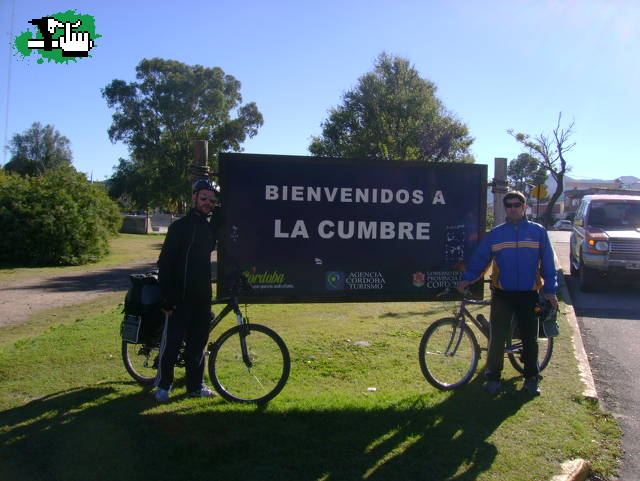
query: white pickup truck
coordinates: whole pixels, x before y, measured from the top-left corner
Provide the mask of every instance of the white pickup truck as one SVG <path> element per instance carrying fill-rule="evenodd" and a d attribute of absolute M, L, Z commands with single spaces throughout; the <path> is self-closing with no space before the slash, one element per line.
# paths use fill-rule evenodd
<path fill-rule="evenodd" d="M 608 276 L 628 277 L 640 280 L 640 196 L 628 195 L 600 194 L 584 196 L 574 219 L 570 243 L 570 262 L 571 274 L 578 277 L 580 290 L 587 293 L 596 290 L 600 280 Z"/>

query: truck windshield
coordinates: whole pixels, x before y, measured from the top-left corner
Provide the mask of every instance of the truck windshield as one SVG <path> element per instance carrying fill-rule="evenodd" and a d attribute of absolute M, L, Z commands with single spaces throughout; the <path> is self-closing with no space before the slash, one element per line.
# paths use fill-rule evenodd
<path fill-rule="evenodd" d="M 617 228 L 621 228 L 640 227 L 640 202 L 594 202 L 591 207 L 589 218 L 589 225 L 594 226 Z"/>

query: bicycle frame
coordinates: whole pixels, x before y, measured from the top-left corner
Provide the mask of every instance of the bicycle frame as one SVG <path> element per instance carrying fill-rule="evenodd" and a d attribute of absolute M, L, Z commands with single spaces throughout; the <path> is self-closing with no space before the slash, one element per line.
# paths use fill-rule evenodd
<path fill-rule="evenodd" d="M 487 306 L 491 304 L 491 301 L 479 300 L 475 300 L 462 298 L 459 309 L 456 318 L 461 319 L 461 322 L 465 323 L 464 319 L 465 317 L 471 321 L 488 339 L 489 335 L 489 325 L 485 325 L 481 322 L 474 316 L 471 313 L 467 308 L 466 305 L 470 304 L 475 305 L 482 305 Z"/>
<path fill-rule="evenodd" d="M 466 322 L 464 318 L 469 319 L 488 340 L 490 337 L 490 329 L 488 321 L 486 325 L 482 322 L 467 309 L 466 305 L 470 304 L 473 305 L 480 305 L 487 306 L 491 305 L 491 300 L 477 300 L 462 298 L 456 318 L 460 319 L 461 329 Z M 504 348 L 505 354 L 514 354 L 522 349 L 522 341 L 518 340 L 512 340 L 511 343 Z M 489 349 L 480 346 L 480 351 L 486 351 Z M 515 322 L 512 318 L 512 323 Z"/>
<path fill-rule="evenodd" d="M 211 322 L 209 332 L 212 332 L 215 327 L 232 311 L 235 313 L 238 326 L 248 326 L 248 320 L 242 314 L 238 304 L 237 297 L 226 297 L 212 300 L 212 305 L 227 303 L 220 312 Z M 242 359 L 246 366 L 250 368 L 253 364 L 250 358 L 246 343 L 246 337 L 249 333 L 249 330 L 240 328 L 240 339 Z"/>
<path fill-rule="evenodd" d="M 490 328 L 488 322 L 485 324 L 481 321 L 468 310 L 466 306 L 467 304 L 476 305 L 489 306 L 492 302 L 489 300 L 476 300 L 463 298 L 461 301 L 457 316 L 457 318 L 463 319 L 461 322 L 466 324 L 463 318 L 465 317 L 472 322 L 485 337 L 488 341 L 490 337 Z M 505 347 L 505 353 L 514 352 L 522 348 L 522 343 L 519 341 L 511 344 Z M 480 347 L 480 351 L 485 351 L 489 348 Z"/>
<path fill-rule="evenodd" d="M 489 336 L 488 327 L 481 324 L 470 312 L 466 307 L 467 304 L 482 305 L 489 305 L 490 301 L 480 301 L 462 298 L 456 317 L 459 322 L 458 328 L 453 331 L 448 345 L 445 351 L 445 355 L 453 357 L 456 353 L 459 347 L 463 337 L 466 324 L 465 318 L 469 319 L 488 339 Z M 481 348 L 481 350 L 487 350 L 482 348 Z"/>

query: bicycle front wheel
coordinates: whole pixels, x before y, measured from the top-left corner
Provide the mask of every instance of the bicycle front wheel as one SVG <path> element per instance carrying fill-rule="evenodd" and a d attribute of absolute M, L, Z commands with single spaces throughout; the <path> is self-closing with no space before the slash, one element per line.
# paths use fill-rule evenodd
<path fill-rule="evenodd" d="M 508 355 L 509 360 L 514 368 L 520 373 L 524 373 L 523 351 L 522 342 L 520 339 L 514 339 L 513 336 L 515 327 L 512 327 L 512 338 L 509 342 Z M 550 361 L 553 352 L 554 338 L 537 338 L 538 348 L 538 366 L 539 372 L 542 372 L 547 366 Z"/>
<path fill-rule="evenodd" d="M 132 378 L 142 385 L 147 386 L 152 386 L 156 376 L 159 351 L 159 346 L 150 346 L 142 344 L 133 344 L 126 341 L 122 341 L 122 347 L 121 352 L 125 368 Z"/>
<path fill-rule="evenodd" d="M 444 318 L 436 321 L 428 327 L 422 338 L 419 349 L 419 359 L 421 371 L 428 382 L 439 390 L 451 390 L 466 384 L 472 377 L 476 369 L 479 358 L 479 347 L 475 335 L 469 327 L 456 318 Z"/>
<path fill-rule="evenodd" d="M 209 361 L 209 375 L 216 390 L 228 401 L 246 403 L 265 403 L 272 399 L 283 389 L 290 372 L 290 355 L 284 342 L 277 333 L 265 326 L 254 324 L 233 327 L 222 334 L 212 346 Z"/>

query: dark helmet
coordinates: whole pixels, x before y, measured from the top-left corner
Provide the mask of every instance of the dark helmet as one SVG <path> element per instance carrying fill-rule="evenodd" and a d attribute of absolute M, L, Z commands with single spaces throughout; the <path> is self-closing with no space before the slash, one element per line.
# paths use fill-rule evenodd
<path fill-rule="evenodd" d="M 217 184 L 213 182 L 208 179 L 199 179 L 193 184 L 192 189 L 192 193 L 196 193 L 202 190 L 209 190 L 219 194 L 219 188 Z"/>

